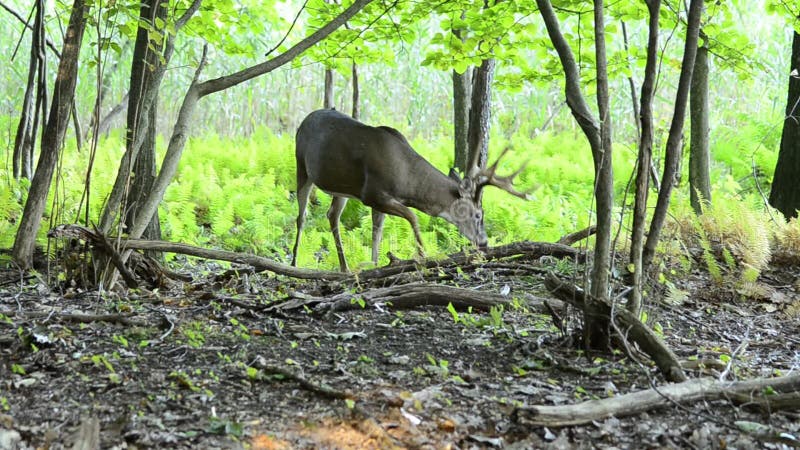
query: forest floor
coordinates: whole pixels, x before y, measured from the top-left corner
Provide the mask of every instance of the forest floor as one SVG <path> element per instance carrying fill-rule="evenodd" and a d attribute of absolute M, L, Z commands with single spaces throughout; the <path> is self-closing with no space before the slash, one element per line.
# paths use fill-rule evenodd
<path fill-rule="evenodd" d="M 443 306 L 418 306 L 398 311 L 388 305 L 370 304 L 326 312 L 308 306 L 282 310 L 269 308 L 298 293 L 323 297 L 360 287 L 338 282 L 302 281 L 266 274 L 219 277 L 225 270 L 213 262 L 194 263 L 194 282 L 173 282 L 156 290 L 139 289 L 123 295 L 82 290 L 37 275 L 24 277 L 15 271 L 0 271 L 0 448 L 71 448 L 75 442 L 100 438 L 95 448 L 412 449 L 655 448 L 789 448 L 789 443 L 771 442 L 748 431 L 750 422 L 770 426 L 790 437 L 800 435 L 800 411 L 753 412 L 725 401 L 673 405 L 628 417 L 613 417 L 569 427 L 526 426 L 515 420 L 514 410 L 523 405 L 562 405 L 628 393 L 667 384 L 645 357 L 636 362 L 621 352 L 586 356 L 576 336 L 581 314 L 568 308 L 559 312 L 562 324 L 533 304 L 552 296 L 544 289 L 542 271 L 566 265 L 551 258 L 536 258 L 513 270 L 481 268 L 450 272 L 437 282 L 515 298 L 503 311 L 452 311 Z M 699 271 L 675 281 L 672 299 L 683 300 L 681 305 L 666 305 L 663 293 L 653 293 L 647 303 L 648 321 L 683 362 L 690 378 L 723 375 L 726 380 L 787 375 L 800 371 L 800 299 L 797 266 L 770 269 L 759 278 L 763 299 L 743 298 L 731 285 L 715 283 Z"/>

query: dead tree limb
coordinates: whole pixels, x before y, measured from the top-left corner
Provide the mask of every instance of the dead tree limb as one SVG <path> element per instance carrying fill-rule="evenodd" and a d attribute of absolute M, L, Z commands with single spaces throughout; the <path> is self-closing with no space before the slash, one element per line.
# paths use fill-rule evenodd
<path fill-rule="evenodd" d="M 350 274 L 329 271 L 302 269 L 279 263 L 270 259 L 254 255 L 219 250 L 207 249 L 186 244 L 151 240 L 111 238 L 112 240 L 119 241 L 123 250 L 152 250 L 176 253 L 210 259 L 220 260 L 249 265 L 260 271 L 267 271 L 296 278 L 304 279 L 341 280 L 351 278 Z M 79 239 L 89 242 L 102 249 L 102 238 L 100 234 L 81 226 L 75 225 L 59 225 L 48 232 L 49 237 L 62 237 Z"/>
<path fill-rule="evenodd" d="M 797 399 L 797 392 L 800 388 L 800 374 L 784 377 L 733 382 L 723 382 L 710 378 L 702 378 L 599 400 L 592 400 L 577 404 L 557 406 L 541 405 L 522 407 L 514 411 L 513 417 L 516 422 L 529 426 L 546 426 L 550 427 L 580 425 L 612 417 L 622 417 L 636 415 L 650 410 L 675 404 L 689 404 L 700 401 L 729 400 L 739 405 L 756 404 L 767 411 L 773 411 L 785 405 L 785 399 L 793 396 Z M 765 392 L 775 392 L 779 395 L 769 395 Z M 795 402 L 792 407 L 797 408 L 799 403 Z"/>
<path fill-rule="evenodd" d="M 430 259 L 419 262 L 412 260 L 401 260 L 386 266 L 360 272 L 358 276 L 359 280 L 370 280 L 392 276 L 403 273 L 416 271 L 422 269 L 432 269 L 447 266 L 462 266 L 466 264 L 476 264 L 482 260 L 486 261 L 511 257 L 536 258 L 543 256 L 551 256 L 560 258 L 569 257 L 579 257 L 583 255 L 580 251 L 567 245 L 556 243 L 522 241 L 501 246 L 488 248 L 485 252 L 461 252 L 453 254 L 442 260 L 436 260 Z"/>
<path fill-rule="evenodd" d="M 598 312 L 606 315 L 611 318 L 626 335 L 618 337 L 622 339 L 629 339 L 640 346 L 642 350 L 652 358 L 656 365 L 667 380 L 679 382 L 687 379 L 676 356 L 651 329 L 647 327 L 635 316 L 623 308 L 613 308 L 605 302 L 597 302 L 599 306 Z M 586 293 L 581 289 L 573 285 L 565 283 L 553 274 L 549 274 L 545 279 L 545 285 L 553 294 L 583 310 L 586 299 Z"/>
<path fill-rule="evenodd" d="M 421 270 L 455 266 L 478 265 L 483 261 L 512 257 L 521 258 L 536 258 L 547 255 L 557 257 L 581 257 L 582 253 L 578 250 L 562 244 L 524 241 L 490 248 L 483 252 L 462 252 L 454 254 L 442 260 L 402 261 L 379 268 L 367 270 L 354 274 L 339 272 L 298 268 L 277 262 L 271 259 L 249 254 L 203 248 L 181 243 L 136 239 L 125 239 L 114 237 L 104 237 L 98 232 L 79 225 L 65 224 L 54 227 L 47 233 L 50 238 L 73 238 L 88 242 L 101 250 L 105 249 L 105 239 L 120 242 L 121 247 L 120 254 L 126 250 L 151 250 L 175 253 L 210 259 L 219 260 L 249 265 L 257 271 L 268 271 L 278 274 L 300 279 L 313 279 L 331 281 L 353 280 L 368 281 Z"/>
<path fill-rule="evenodd" d="M 563 236 L 556 242 L 559 244 L 570 246 L 595 234 L 596 230 L 596 225 L 592 225 L 588 227 L 583 229 Z"/>
<path fill-rule="evenodd" d="M 413 283 L 369 290 L 358 293 L 346 292 L 327 297 L 317 297 L 296 293 L 286 302 L 267 308 L 267 310 L 287 310 L 305 307 L 311 307 L 318 311 L 341 311 L 361 308 L 360 300 L 366 305 L 391 304 L 392 309 L 405 309 L 423 306 L 446 306 L 451 303 L 457 310 L 471 309 L 486 311 L 493 307 L 509 303 L 512 299 L 495 293 L 467 289 L 444 285 L 425 283 Z"/>

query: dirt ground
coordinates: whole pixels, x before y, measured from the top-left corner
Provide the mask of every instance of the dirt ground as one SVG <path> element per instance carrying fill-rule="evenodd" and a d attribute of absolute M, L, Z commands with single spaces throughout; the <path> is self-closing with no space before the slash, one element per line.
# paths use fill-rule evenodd
<path fill-rule="evenodd" d="M 586 357 L 577 339 L 581 315 L 572 310 L 560 310 L 561 324 L 533 304 L 550 296 L 543 287 L 541 270 L 565 266 L 545 258 L 529 261 L 520 270 L 482 269 L 454 273 L 445 283 L 515 299 L 502 311 L 451 311 L 442 306 L 421 306 L 398 311 L 389 305 L 360 305 L 357 297 L 351 309 L 324 313 L 309 307 L 290 310 L 268 309 L 297 292 L 322 297 L 361 287 L 331 282 L 305 282 L 264 274 L 215 277 L 226 270 L 213 263 L 193 263 L 194 281 L 125 294 L 85 292 L 58 278 L 58 274 L 26 276 L 7 269 L 0 276 L 0 449 L 67 448 L 100 432 L 96 448 L 410 449 L 731 448 L 789 448 L 791 444 L 755 437 L 746 424 L 759 423 L 792 437 L 800 437 L 800 411 L 781 411 L 769 415 L 745 410 L 723 401 L 670 406 L 630 417 L 610 418 L 585 425 L 560 428 L 526 427 L 515 421 L 515 409 L 526 404 L 562 405 L 627 393 L 666 383 L 647 360 L 634 361 L 618 351 Z M 800 371 L 800 296 L 797 291 L 797 267 L 783 267 L 761 275 L 762 299 L 744 298 L 731 286 L 715 284 L 698 272 L 674 281 L 681 305 L 667 305 L 657 287 L 647 304 L 648 322 L 687 365 L 689 377 L 724 375 L 729 380 L 786 375 Z"/>

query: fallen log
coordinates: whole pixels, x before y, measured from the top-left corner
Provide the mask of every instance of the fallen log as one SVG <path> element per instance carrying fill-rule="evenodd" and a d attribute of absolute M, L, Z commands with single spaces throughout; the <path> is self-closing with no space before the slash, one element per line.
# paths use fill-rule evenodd
<path fill-rule="evenodd" d="M 555 406 L 545 405 L 526 406 L 516 409 L 512 414 L 513 420 L 522 425 L 556 427 L 580 425 L 615 417 L 631 416 L 654 409 L 677 404 L 689 404 L 700 401 L 729 400 L 738 405 L 757 405 L 765 411 L 774 411 L 780 408 L 800 408 L 800 402 L 789 403 L 786 399 L 797 398 L 796 394 L 800 387 L 800 374 L 778 378 L 758 379 L 734 382 L 720 381 L 709 378 L 696 379 L 599 400 L 592 400 L 576 404 Z"/>

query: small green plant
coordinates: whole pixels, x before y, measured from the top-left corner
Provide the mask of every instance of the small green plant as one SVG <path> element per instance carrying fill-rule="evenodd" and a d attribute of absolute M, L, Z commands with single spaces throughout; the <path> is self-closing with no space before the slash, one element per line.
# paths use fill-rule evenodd
<path fill-rule="evenodd" d="M 246 368 L 246 374 L 248 378 L 252 381 L 258 380 L 257 379 L 259 374 L 259 370 L 258 369 L 254 367 L 249 366 L 247 367 Z"/>
<path fill-rule="evenodd" d="M 128 342 L 126 338 L 124 336 L 115 334 L 112 337 L 113 342 L 117 343 L 121 345 L 126 348 L 128 348 Z"/>
<path fill-rule="evenodd" d="M 250 341 L 251 338 L 249 330 L 244 324 L 242 324 L 236 319 L 232 317 L 229 321 L 234 328 L 234 335 L 241 339 L 245 341 Z"/>

